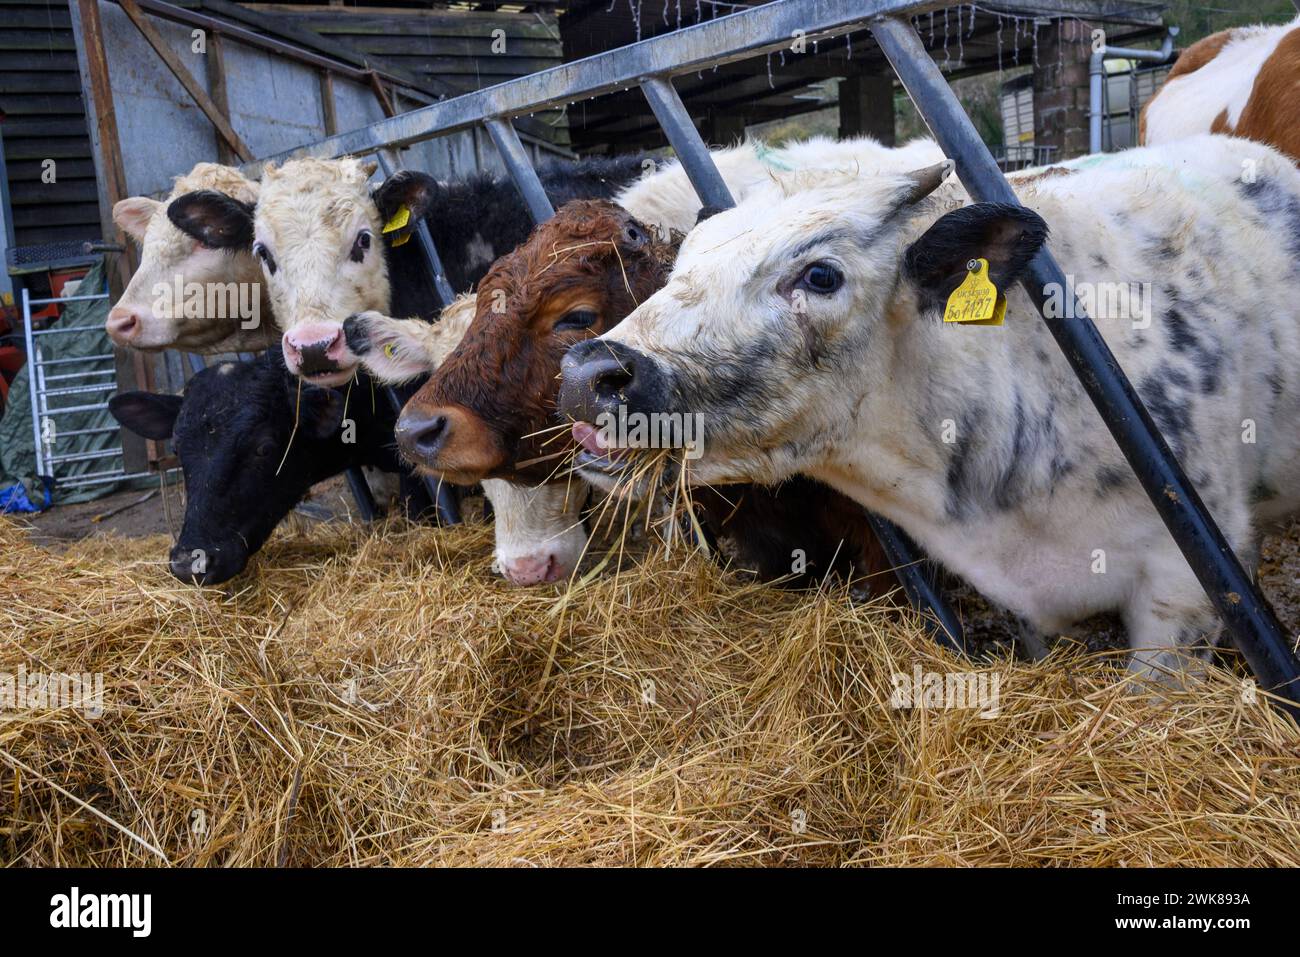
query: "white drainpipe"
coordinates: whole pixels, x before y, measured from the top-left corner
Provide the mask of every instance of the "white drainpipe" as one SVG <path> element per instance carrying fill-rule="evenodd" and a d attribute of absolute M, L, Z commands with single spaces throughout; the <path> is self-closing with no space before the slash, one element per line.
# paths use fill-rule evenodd
<path fill-rule="evenodd" d="M 1104 46 L 1091 54 L 1089 67 L 1090 81 L 1090 153 L 1102 153 L 1103 85 L 1106 77 L 1104 60 L 1121 58 L 1161 63 L 1168 61 L 1173 54 L 1174 39 L 1179 32 L 1179 27 L 1171 26 L 1159 50 L 1148 50 L 1111 46 Z"/>

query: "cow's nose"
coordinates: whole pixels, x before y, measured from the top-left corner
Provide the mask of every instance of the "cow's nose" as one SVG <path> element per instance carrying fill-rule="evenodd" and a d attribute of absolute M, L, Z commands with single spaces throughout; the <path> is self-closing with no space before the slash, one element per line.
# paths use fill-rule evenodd
<path fill-rule="evenodd" d="M 225 582 L 242 572 L 247 563 L 248 556 L 241 549 L 226 545 L 198 548 L 187 545 L 175 545 L 169 553 L 169 569 L 174 578 L 189 584 L 204 585 L 217 585 Z"/>
<path fill-rule="evenodd" d="M 337 323 L 309 323 L 292 329 L 284 334 L 283 343 L 286 361 L 291 368 L 306 376 L 339 371 L 340 363 L 346 349 L 342 325 Z"/>
<path fill-rule="evenodd" d="M 119 346 L 125 346 L 130 345 L 131 341 L 139 336 L 143 325 L 140 317 L 136 310 L 130 307 L 116 306 L 110 312 L 106 320 L 105 327 L 107 333 L 112 341 Z"/>
<path fill-rule="evenodd" d="M 512 585 L 525 586 L 558 581 L 566 572 L 555 553 L 545 553 L 540 555 L 530 555 L 501 561 L 500 566 L 504 576 Z"/>
<path fill-rule="evenodd" d="M 656 362 L 648 356 L 620 343 L 596 339 L 576 344 L 566 355 L 561 363 L 562 381 L 559 398 L 559 411 L 579 421 L 594 422 L 603 413 L 617 414 L 620 407 L 629 412 L 666 411 L 667 395 L 664 378 Z"/>
<path fill-rule="evenodd" d="M 399 448 L 410 459 L 434 466 L 438 455 L 447 441 L 451 430 L 450 417 L 438 411 L 426 412 L 408 405 L 399 416 L 395 430 L 395 434 Z"/>

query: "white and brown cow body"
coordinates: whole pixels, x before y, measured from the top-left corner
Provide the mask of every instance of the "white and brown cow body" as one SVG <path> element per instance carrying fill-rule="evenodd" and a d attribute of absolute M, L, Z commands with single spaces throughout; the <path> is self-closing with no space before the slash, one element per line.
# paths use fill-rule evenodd
<path fill-rule="evenodd" d="M 1091 614 L 1118 609 L 1124 616 L 1139 668 L 1176 669 L 1181 650 L 1215 633 L 1218 621 L 1206 597 L 1025 292 L 1013 283 L 1051 228 L 1049 247 L 1075 286 L 1059 299 L 1092 287 L 1111 307 L 1093 311 L 1097 325 L 1234 548 L 1251 564 L 1260 526 L 1295 514 L 1300 500 L 1300 333 L 1300 173 L 1287 158 L 1259 143 L 1207 135 L 1176 147 L 1135 150 L 1022 181 L 1014 188 L 1027 209 L 972 203 L 956 182 L 936 187 L 934 170 L 897 177 L 818 174 L 780 183 L 702 224 L 686 238 L 669 284 L 604 337 L 575 346 L 566 358 L 560 409 L 587 423 L 614 407 L 704 414 L 703 456 L 686 464 L 693 483 L 779 482 L 798 472 L 821 480 L 902 526 L 932 555 L 1044 633 L 1054 633 Z M 975 258 L 986 258 L 1009 300 L 1005 326 L 974 327 L 942 322 L 944 303 Z M 595 449 L 585 454 L 583 474 L 602 485 L 617 481 Z"/>
<path fill-rule="evenodd" d="M 1223 31 L 1200 40 L 1181 54 L 1162 87 L 1143 110 L 1140 122 L 1140 143 L 1154 146 L 1209 132 L 1229 134 L 1269 144 L 1300 163 L 1300 23 L 1299 19 L 1283 25 L 1241 27 Z"/>

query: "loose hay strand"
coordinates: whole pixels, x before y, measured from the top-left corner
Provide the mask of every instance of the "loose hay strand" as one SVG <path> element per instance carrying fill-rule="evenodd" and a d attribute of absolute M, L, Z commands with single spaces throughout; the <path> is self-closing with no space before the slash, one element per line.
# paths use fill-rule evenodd
<path fill-rule="evenodd" d="M 934 646 L 915 617 L 849 601 L 842 585 L 795 593 L 752 582 L 685 548 L 665 557 L 629 502 L 608 506 L 635 520 L 595 546 L 579 578 L 559 588 L 512 589 L 491 574 L 491 529 L 477 524 L 440 529 L 403 524 L 321 525 L 272 538 L 248 575 L 220 589 L 183 586 L 166 574 L 167 539 L 89 538 L 60 554 L 35 546 L 15 522 L 0 518 L 0 634 L 0 668 L 103 674 L 104 714 L 96 720 L 66 709 L 5 711 L 0 739 L 0 860 L 23 865 L 662 865 L 1300 865 L 1300 737 L 1294 724 L 1223 671 L 1159 699 L 1135 694 L 1105 657 L 1062 654 L 1041 663 L 961 660 Z M 891 708 L 895 676 L 917 668 L 942 676 L 976 669 L 1000 679 L 998 716 L 957 708 Z"/>

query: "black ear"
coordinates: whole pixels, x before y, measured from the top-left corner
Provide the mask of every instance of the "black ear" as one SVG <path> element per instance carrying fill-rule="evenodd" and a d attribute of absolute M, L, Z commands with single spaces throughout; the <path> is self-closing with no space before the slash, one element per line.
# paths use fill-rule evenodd
<path fill-rule="evenodd" d="M 411 212 L 410 227 L 423 218 L 433 205 L 438 193 L 437 181 L 426 173 L 410 170 L 403 170 L 388 178 L 374 190 L 372 197 L 385 223 L 389 221 L 401 206 L 405 205 Z"/>
<path fill-rule="evenodd" d="M 699 225 L 700 223 L 725 210 L 727 207 L 704 205 L 698 212 L 695 225 Z"/>
<path fill-rule="evenodd" d="M 981 203 L 964 207 L 941 217 L 905 251 L 903 273 L 917 285 L 926 306 L 943 304 L 967 274 L 969 261 L 981 257 L 989 262 L 989 279 L 1003 293 L 1015 282 L 1047 239 L 1048 226 L 1039 215 L 1023 207 L 1000 204 Z"/>
<path fill-rule="evenodd" d="M 254 240 L 254 206 L 213 190 L 202 190 L 185 194 L 172 201 L 167 208 L 168 219 L 177 227 L 207 247 L 225 249 L 250 249 Z"/>
<path fill-rule="evenodd" d="M 291 408 L 298 408 L 298 425 L 305 435 L 318 439 L 326 439 L 339 431 L 344 415 L 345 401 L 343 393 L 333 389 L 320 388 L 303 384 L 301 388 L 301 405 L 296 405 L 299 401 L 296 383 L 290 391 Z"/>
<path fill-rule="evenodd" d="M 109 412 L 121 425 L 137 435 L 148 439 L 161 440 L 170 438 L 183 401 L 181 396 L 140 391 L 132 391 L 113 396 L 108 403 Z"/>

